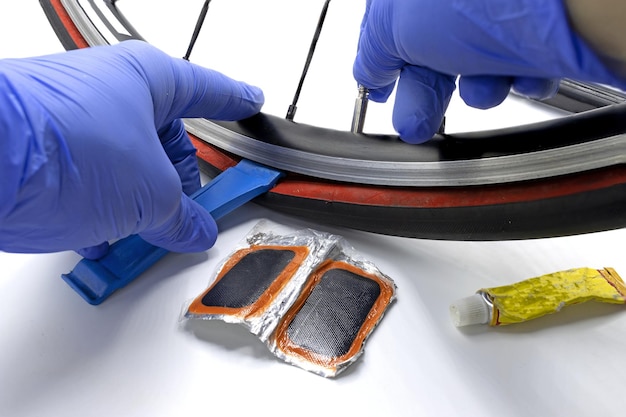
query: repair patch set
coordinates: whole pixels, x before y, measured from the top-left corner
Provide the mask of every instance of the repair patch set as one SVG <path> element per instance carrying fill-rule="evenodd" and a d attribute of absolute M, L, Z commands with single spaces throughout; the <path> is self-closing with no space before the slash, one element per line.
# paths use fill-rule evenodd
<path fill-rule="evenodd" d="M 188 319 L 211 319 L 244 325 L 264 343 L 274 355 L 288 363 L 326 377 L 334 377 L 355 361 L 362 354 L 365 341 L 380 321 L 397 294 L 394 282 L 369 261 L 362 259 L 343 237 L 307 229 L 277 234 L 277 225 L 263 220 L 251 231 L 243 242 L 219 266 L 208 288 L 186 306 L 184 315 Z"/>

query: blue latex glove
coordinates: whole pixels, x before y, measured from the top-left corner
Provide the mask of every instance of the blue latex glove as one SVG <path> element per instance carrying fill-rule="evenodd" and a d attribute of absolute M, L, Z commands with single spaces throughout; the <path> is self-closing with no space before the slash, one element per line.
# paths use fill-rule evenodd
<path fill-rule="evenodd" d="M 480 108 L 489 108 L 501 103 L 512 88 L 522 95 L 537 98 L 545 98 L 555 93 L 561 77 L 608 84 L 623 88 L 626 84 L 609 71 L 596 55 L 570 28 L 562 1 L 552 0 L 368 0 L 353 72 L 358 83 L 370 89 L 370 99 L 381 102 L 387 100 L 397 80 L 396 100 L 394 105 L 393 124 L 402 139 L 411 143 L 419 143 L 430 139 L 439 127 L 454 89 L 458 74 L 460 95 L 468 105 Z"/>
<path fill-rule="evenodd" d="M 261 90 L 182 60 L 172 58 L 144 42 L 128 41 L 115 46 L 104 46 L 36 58 L 0 60 L 0 250 L 11 252 L 49 252 L 73 250 L 93 259 L 103 256 L 108 250 L 108 241 L 138 233 L 148 243 L 176 252 L 204 251 L 216 241 L 217 227 L 209 213 L 187 196 L 201 187 L 195 151 L 183 127 L 180 117 L 200 117 L 228 120 L 245 118 L 259 112 L 264 100 Z"/>

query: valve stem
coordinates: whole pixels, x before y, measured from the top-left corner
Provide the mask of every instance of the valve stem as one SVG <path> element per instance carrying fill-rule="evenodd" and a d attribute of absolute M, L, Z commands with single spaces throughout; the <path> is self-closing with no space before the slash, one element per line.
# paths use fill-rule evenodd
<path fill-rule="evenodd" d="M 369 90 L 363 86 L 359 86 L 358 93 L 355 103 L 351 131 L 356 134 L 359 134 L 363 132 L 363 130 L 369 97 Z"/>

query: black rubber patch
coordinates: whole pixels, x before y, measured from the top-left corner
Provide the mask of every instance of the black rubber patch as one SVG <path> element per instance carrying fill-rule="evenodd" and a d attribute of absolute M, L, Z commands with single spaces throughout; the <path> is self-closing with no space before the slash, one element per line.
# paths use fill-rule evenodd
<path fill-rule="evenodd" d="M 348 353 L 359 331 L 366 320 L 370 311 L 380 294 L 380 288 L 378 283 L 372 280 L 343 269 L 331 269 L 324 274 L 311 293 L 288 327 L 287 333 L 290 340 L 295 344 L 312 352 L 328 357 L 339 357 Z"/>
<path fill-rule="evenodd" d="M 241 308 L 251 305 L 267 290 L 270 285 L 282 272 L 285 268 L 294 258 L 296 254 L 291 250 L 269 249 L 259 249 L 244 256 L 220 279 L 202 299 L 202 305 L 235 308 Z"/>

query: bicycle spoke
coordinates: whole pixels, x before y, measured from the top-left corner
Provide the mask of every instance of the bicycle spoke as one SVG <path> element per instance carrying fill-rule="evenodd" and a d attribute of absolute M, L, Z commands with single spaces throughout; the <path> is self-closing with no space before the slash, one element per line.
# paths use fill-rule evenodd
<path fill-rule="evenodd" d="M 319 39 L 329 6 L 330 0 L 326 0 L 323 7 L 308 53 L 303 71 L 300 78 L 292 103 L 289 107 L 286 117 L 287 120 L 293 120 L 297 109 L 297 104 L 306 77 Z"/>
<path fill-rule="evenodd" d="M 201 29 L 205 21 L 209 6 L 210 0 L 205 0 L 197 21 L 186 53 L 183 58 L 188 61 L 191 54 L 192 50 L 195 45 Z"/>

